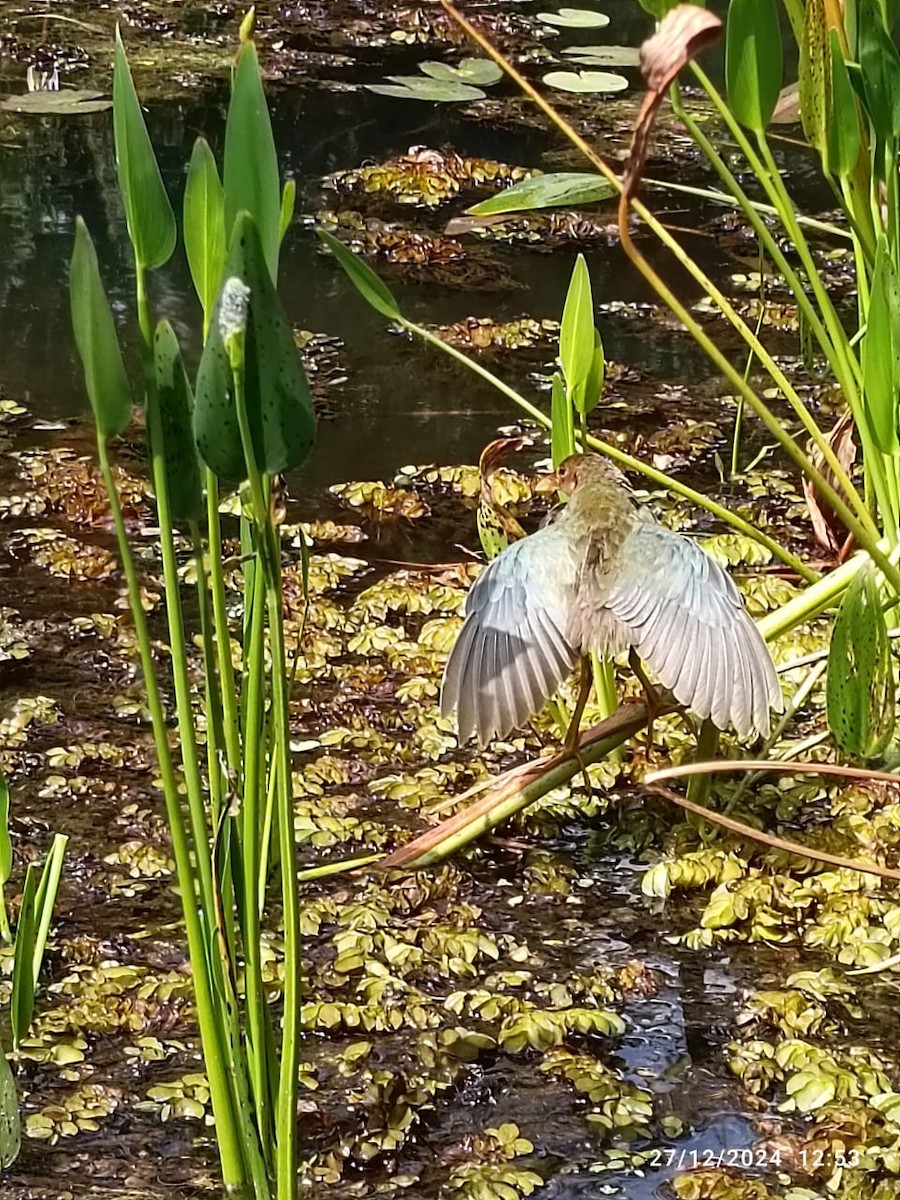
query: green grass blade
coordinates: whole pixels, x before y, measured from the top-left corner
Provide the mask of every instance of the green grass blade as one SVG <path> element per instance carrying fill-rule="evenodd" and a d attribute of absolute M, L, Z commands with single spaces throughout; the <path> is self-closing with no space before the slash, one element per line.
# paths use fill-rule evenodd
<path fill-rule="evenodd" d="M 249 477 L 233 396 L 232 372 L 222 327 L 228 335 L 230 298 L 238 295 L 240 285 L 247 289 L 245 321 L 245 382 L 247 410 L 258 469 L 272 476 L 294 468 L 306 458 L 315 440 L 315 417 L 309 388 L 292 331 L 278 299 L 266 261 L 261 237 L 251 213 L 243 212 L 236 222 L 225 270 L 225 281 L 214 311 L 197 378 L 194 413 L 194 431 L 200 455 L 209 468 L 224 480 L 238 481 Z"/>
<path fill-rule="evenodd" d="M 32 955 L 33 975 L 33 982 L 36 989 L 58 891 L 68 837 L 56 833 L 44 866 L 36 893 L 34 905 L 36 930 Z"/>

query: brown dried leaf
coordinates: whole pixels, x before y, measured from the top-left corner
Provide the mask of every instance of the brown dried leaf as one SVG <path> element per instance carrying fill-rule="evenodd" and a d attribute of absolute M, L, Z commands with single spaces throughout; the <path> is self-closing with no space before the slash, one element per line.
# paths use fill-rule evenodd
<path fill-rule="evenodd" d="M 830 552 L 838 553 L 847 536 L 847 529 L 830 506 L 821 498 L 812 482 L 804 476 L 802 481 L 803 489 L 817 541 Z M 849 471 L 856 457 L 857 447 L 854 437 L 854 425 L 849 409 L 843 415 L 828 435 L 827 440 L 844 470 Z M 825 462 L 821 452 L 810 440 L 807 444 L 807 453 L 817 469 L 835 489 L 839 490 L 839 485 L 832 472 Z"/>
<path fill-rule="evenodd" d="M 674 8 L 664 17 L 656 33 L 642 44 L 640 55 L 641 70 L 648 88 L 636 124 L 630 152 L 623 173 L 623 185 L 628 199 L 637 192 L 658 107 L 667 89 L 688 62 L 720 36 L 723 26 L 719 18 L 706 10 L 690 4 L 683 4 Z"/>

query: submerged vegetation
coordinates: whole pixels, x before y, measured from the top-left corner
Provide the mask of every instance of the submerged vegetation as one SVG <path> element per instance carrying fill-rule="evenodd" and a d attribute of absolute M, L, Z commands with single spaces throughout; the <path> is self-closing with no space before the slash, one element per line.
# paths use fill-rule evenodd
<path fill-rule="evenodd" d="M 236 4 L 16 15 L 3 52 L 112 94 L 112 117 L 57 110 L 53 121 L 111 121 L 132 273 L 134 332 L 125 334 L 123 290 L 110 286 L 94 213 L 74 229 L 71 317 L 95 424 L 57 427 L 10 400 L 0 404 L 0 502 L 7 576 L 0 590 L 0 774 L 0 938 L 0 1167 L 9 1197 L 178 1194 L 333 1195 L 508 1200 L 546 1193 L 719 1200 L 892 1200 L 900 1188 L 900 1084 L 896 1008 L 900 936 L 896 707 L 900 210 L 895 112 L 900 75 L 889 3 L 731 0 L 722 88 L 690 57 L 717 19 L 693 8 L 684 38 L 666 24 L 668 64 L 643 54 L 650 87 L 624 188 L 591 146 L 600 130 L 625 151 L 638 105 L 635 47 L 602 46 L 607 19 L 592 7 L 506 4 L 452 5 L 348 2 L 261 5 L 254 24 Z M 596 660 L 581 756 L 548 762 L 575 698 L 575 680 L 527 727 L 480 751 L 459 743 L 439 708 L 440 677 L 480 562 L 537 524 L 557 498 L 542 466 L 587 443 L 624 465 L 666 526 L 691 533 L 733 573 L 778 662 L 788 709 L 752 757 L 726 733 L 716 746 L 673 711 L 658 718 L 651 750 L 634 677 Z M 342 155 L 321 181 L 283 179 L 261 82 L 294 82 L 425 114 L 438 101 L 476 132 L 477 151 L 404 139 L 376 163 Z M 346 411 L 361 361 L 350 335 L 361 309 L 345 274 L 375 310 L 392 376 L 374 374 L 374 389 L 411 377 L 430 387 L 431 463 L 384 462 L 377 414 Z M 210 76 L 231 81 L 224 139 L 198 140 L 188 163 L 181 221 L 139 101 Z M 302 238 L 326 289 L 352 314 L 337 340 L 311 300 L 284 314 L 289 238 Z M 521 164 L 485 156 L 485 124 L 531 132 L 549 116 L 569 143 Z M 153 282 L 181 243 L 198 301 L 195 337 Z M 783 90 L 780 20 L 799 51 L 799 124 L 786 160 L 773 149 L 792 94 Z M 452 425 L 496 387 L 469 466 L 449 461 Z M 321 493 L 308 486 L 315 408 L 338 448 Z M 366 420 L 368 476 L 348 481 L 342 438 Z M 552 114 L 515 94 L 519 71 L 527 88 L 567 73 Z M 640 300 L 613 300 L 591 250 L 617 278 L 644 277 Z M 793 154 L 813 154 L 827 190 L 804 188 L 791 171 Z M 6 106 L 4 145 L 49 106 Z M 600 101 L 587 90 L 608 67 L 625 81 L 624 98 Z M 673 767 L 716 756 L 716 774 L 690 776 L 685 799 Z M 566 276 L 551 307 L 527 287 Z M 657 243 L 681 263 L 675 292 Z M 645 34 L 671 5 L 646 2 Z M 438 310 L 420 299 L 436 289 L 455 301 Z M 649 348 L 663 345 L 663 377 L 648 365 Z M 293 218 L 295 199 L 323 246 Z"/>

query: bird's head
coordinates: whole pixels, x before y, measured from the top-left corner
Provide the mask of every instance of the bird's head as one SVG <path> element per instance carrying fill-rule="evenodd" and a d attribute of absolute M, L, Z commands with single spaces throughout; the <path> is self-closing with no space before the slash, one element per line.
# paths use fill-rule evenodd
<path fill-rule="evenodd" d="M 558 489 L 565 494 L 571 495 L 578 489 L 586 484 L 618 488 L 628 486 L 624 474 L 604 457 L 591 453 L 569 455 L 560 465 L 555 473 Z"/>

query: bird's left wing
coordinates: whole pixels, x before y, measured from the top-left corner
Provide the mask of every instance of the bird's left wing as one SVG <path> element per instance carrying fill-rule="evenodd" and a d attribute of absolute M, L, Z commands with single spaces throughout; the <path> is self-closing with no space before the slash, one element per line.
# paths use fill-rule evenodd
<path fill-rule="evenodd" d="M 677 700 L 702 718 L 710 717 L 719 729 L 732 723 L 742 740 L 752 734 L 768 734 L 771 708 L 782 711 L 782 692 L 767 646 L 743 605 L 739 591 L 725 571 L 695 543 L 649 520 L 639 521 L 623 546 L 618 569 L 602 595 L 602 606 L 617 620 L 630 643 L 664 686 L 673 692 Z"/>
<path fill-rule="evenodd" d="M 577 574 L 577 559 L 569 540 L 559 526 L 551 525 L 508 547 L 480 573 L 467 598 L 464 623 L 448 660 L 442 684 L 441 711 L 447 717 L 455 708 L 460 742 L 476 731 L 481 745 L 524 724 L 554 694 L 579 657 L 564 635 L 569 599 Z"/>

